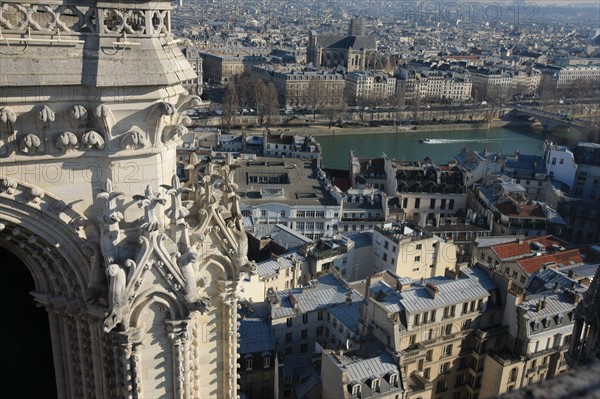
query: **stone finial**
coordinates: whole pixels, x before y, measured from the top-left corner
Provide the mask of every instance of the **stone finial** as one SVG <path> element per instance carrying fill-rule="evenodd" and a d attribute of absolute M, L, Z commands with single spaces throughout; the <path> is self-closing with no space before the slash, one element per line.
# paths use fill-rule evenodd
<path fill-rule="evenodd" d="M 116 198 L 124 194 L 123 193 L 114 191 L 112 181 L 108 178 L 105 183 L 105 190 L 96 195 L 96 198 L 104 201 L 104 205 L 102 214 L 99 217 L 100 222 L 110 225 L 115 224 L 119 222 L 123 219 L 123 214 L 117 210 Z"/>
<path fill-rule="evenodd" d="M 171 207 L 166 213 L 166 215 L 177 223 L 179 223 L 190 213 L 183 205 L 181 196 L 185 192 L 192 192 L 193 190 L 189 188 L 181 186 L 180 180 L 176 174 L 172 178 L 171 186 L 167 185 L 160 185 L 167 190 L 166 194 L 172 197 Z"/>

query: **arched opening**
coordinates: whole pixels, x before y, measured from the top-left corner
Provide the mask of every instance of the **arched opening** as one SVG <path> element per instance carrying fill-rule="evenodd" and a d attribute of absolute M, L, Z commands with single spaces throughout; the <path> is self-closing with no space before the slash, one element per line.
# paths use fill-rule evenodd
<path fill-rule="evenodd" d="M 2 317 L 2 328 L 0 328 L 0 359 L 0 372 L 3 382 L 0 386 L 0 397 L 13 398 L 53 398 L 57 397 L 48 315 L 44 309 L 38 307 L 29 293 L 35 289 L 33 278 L 24 264 L 12 253 L 0 246 L 0 257 L 2 264 L 3 285 L 0 291 L 0 313 Z"/>

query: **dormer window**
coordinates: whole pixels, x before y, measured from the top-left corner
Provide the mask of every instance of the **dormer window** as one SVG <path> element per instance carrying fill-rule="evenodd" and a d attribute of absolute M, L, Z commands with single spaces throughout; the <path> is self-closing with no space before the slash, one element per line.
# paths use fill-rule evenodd
<path fill-rule="evenodd" d="M 263 358 L 263 368 L 269 368 L 271 364 L 271 356 L 269 355 L 265 355 Z"/>
<path fill-rule="evenodd" d="M 352 396 L 355 397 L 359 397 L 361 393 L 361 385 L 357 383 L 353 385 L 352 386 Z"/>
<path fill-rule="evenodd" d="M 396 373 L 389 375 L 389 385 L 392 386 L 397 386 L 398 380 L 398 374 L 394 374 Z"/>
<path fill-rule="evenodd" d="M 371 381 L 371 390 L 374 392 L 379 392 L 380 385 L 380 381 L 379 378 L 373 378 Z"/>
<path fill-rule="evenodd" d="M 556 324 L 558 325 L 562 324 L 563 319 L 563 315 L 561 314 L 560 314 L 556 316 Z"/>
<path fill-rule="evenodd" d="M 550 319 L 549 318 L 545 318 L 542 322 L 544 327 L 545 328 L 549 327 L 550 323 Z"/>
<path fill-rule="evenodd" d="M 246 371 L 251 371 L 253 368 L 253 360 L 252 358 L 248 358 L 247 360 L 246 358 Z"/>

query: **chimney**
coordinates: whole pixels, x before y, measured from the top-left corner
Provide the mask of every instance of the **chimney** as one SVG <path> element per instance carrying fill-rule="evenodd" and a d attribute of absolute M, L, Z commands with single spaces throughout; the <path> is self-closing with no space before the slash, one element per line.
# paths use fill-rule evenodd
<path fill-rule="evenodd" d="M 568 276 L 571 280 L 574 276 L 574 269 L 573 271 L 572 269 L 568 271 Z"/>
<path fill-rule="evenodd" d="M 544 309 L 546 305 L 546 298 L 545 295 L 541 302 L 541 309 Z"/>
<path fill-rule="evenodd" d="M 557 282 L 555 282 L 553 289 L 553 293 L 558 293 L 559 291 L 559 283 Z"/>

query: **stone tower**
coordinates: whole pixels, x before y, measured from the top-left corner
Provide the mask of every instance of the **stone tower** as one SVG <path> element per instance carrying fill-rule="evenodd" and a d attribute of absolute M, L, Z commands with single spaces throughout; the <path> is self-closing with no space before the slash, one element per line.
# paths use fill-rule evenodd
<path fill-rule="evenodd" d="M 176 148 L 190 121 L 184 111 L 201 105 L 201 99 L 184 90 L 182 83 L 196 78 L 192 68 L 182 55 L 170 31 L 171 1 L 117 1 L 33 0 L 26 2 L 0 1 L 0 246 L 19 257 L 35 281 L 34 300 L 48 312 L 58 398 L 230 398 L 236 396 L 237 301 L 236 290 L 239 272 L 247 266 L 246 241 L 230 169 L 228 164 L 210 164 L 202 170 L 192 158 L 188 166 L 190 181 L 183 185 L 175 175 Z"/>

